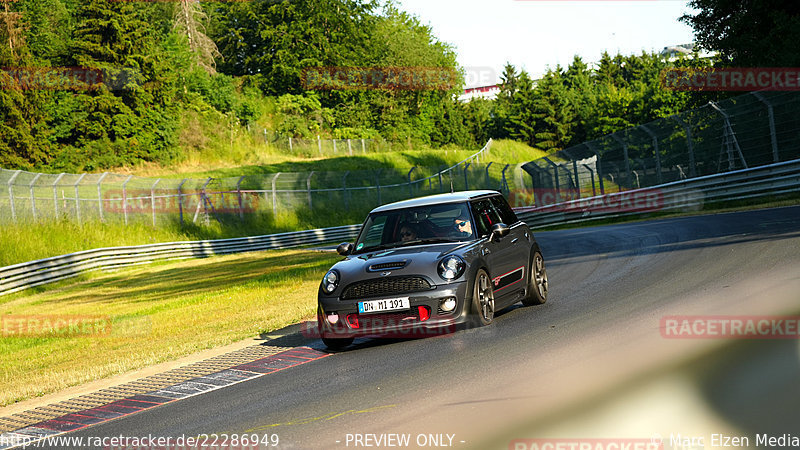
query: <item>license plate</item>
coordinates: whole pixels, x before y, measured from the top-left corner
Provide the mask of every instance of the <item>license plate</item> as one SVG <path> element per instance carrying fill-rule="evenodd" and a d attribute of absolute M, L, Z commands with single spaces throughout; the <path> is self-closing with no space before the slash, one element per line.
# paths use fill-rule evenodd
<path fill-rule="evenodd" d="M 397 299 L 390 299 L 370 301 L 359 302 L 358 306 L 360 314 L 368 314 L 389 311 L 410 310 L 410 303 L 409 298 L 399 298 Z"/>

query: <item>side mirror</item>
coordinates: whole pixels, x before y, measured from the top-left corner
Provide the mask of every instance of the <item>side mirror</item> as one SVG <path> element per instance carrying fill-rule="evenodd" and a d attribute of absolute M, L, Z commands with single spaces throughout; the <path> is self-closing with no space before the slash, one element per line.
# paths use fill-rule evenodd
<path fill-rule="evenodd" d="M 351 254 L 353 248 L 353 244 L 351 243 L 343 243 L 338 246 L 336 250 L 339 255 L 343 256 L 347 256 Z"/>
<path fill-rule="evenodd" d="M 497 240 L 508 235 L 510 231 L 510 227 L 505 224 L 501 223 L 497 223 L 492 226 L 491 231 L 490 241 Z"/>

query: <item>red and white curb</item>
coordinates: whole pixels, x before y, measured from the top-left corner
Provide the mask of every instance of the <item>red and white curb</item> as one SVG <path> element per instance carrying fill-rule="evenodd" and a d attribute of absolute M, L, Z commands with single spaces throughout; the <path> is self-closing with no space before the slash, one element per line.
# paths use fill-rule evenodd
<path fill-rule="evenodd" d="M 299 347 L 248 363 L 239 365 L 207 375 L 195 378 L 160 389 L 115 401 L 105 405 L 64 415 L 56 418 L 44 421 L 16 430 L 0 434 L 0 449 L 7 449 L 22 446 L 29 446 L 44 439 L 134 414 L 180 400 L 226 387 L 330 356 L 330 354 L 307 347 Z"/>

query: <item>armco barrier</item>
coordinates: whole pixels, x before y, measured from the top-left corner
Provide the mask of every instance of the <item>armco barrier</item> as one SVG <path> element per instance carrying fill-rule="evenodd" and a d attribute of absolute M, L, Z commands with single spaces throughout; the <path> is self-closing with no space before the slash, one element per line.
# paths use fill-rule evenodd
<path fill-rule="evenodd" d="M 796 192 L 800 191 L 800 159 L 750 169 L 746 169 L 684 180 L 647 188 L 626 191 L 539 207 L 517 209 L 517 215 L 532 228 L 539 228 L 555 224 L 574 223 L 605 218 L 627 216 L 651 212 L 687 209 L 696 209 L 705 203 L 730 201 Z M 658 195 L 659 203 L 657 208 L 642 208 L 631 211 L 607 206 L 618 204 L 621 197 L 634 198 L 637 194 Z"/>
<path fill-rule="evenodd" d="M 29 288 L 66 279 L 87 271 L 114 268 L 168 259 L 192 258 L 264 250 L 294 248 L 320 244 L 337 243 L 354 239 L 360 229 L 360 225 L 345 226 L 253 237 L 218 240 L 177 242 L 148 245 L 95 249 L 18 264 L 0 268 L 0 296 Z"/>

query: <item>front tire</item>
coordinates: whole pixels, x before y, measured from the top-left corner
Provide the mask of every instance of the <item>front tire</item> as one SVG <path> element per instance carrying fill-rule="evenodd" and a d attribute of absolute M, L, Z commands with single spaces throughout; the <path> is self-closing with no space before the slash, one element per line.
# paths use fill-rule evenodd
<path fill-rule="evenodd" d="M 523 299 L 522 303 L 527 306 L 541 305 L 546 303 L 548 296 L 549 284 L 543 257 L 539 250 L 535 250 L 531 261 L 529 273 L 529 278 L 526 297 Z"/>
<path fill-rule="evenodd" d="M 472 312 L 477 325 L 482 326 L 490 325 L 493 321 L 495 312 L 495 305 L 493 289 L 490 277 L 485 270 L 480 269 L 476 275 L 473 287 Z"/>
<path fill-rule="evenodd" d="M 340 338 L 326 337 L 326 334 L 332 334 L 332 331 L 323 318 L 322 309 L 319 307 L 317 316 L 318 330 L 322 341 L 328 349 L 336 351 L 343 349 L 351 345 L 354 340 L 354 337 L 344 338 Z"/>

